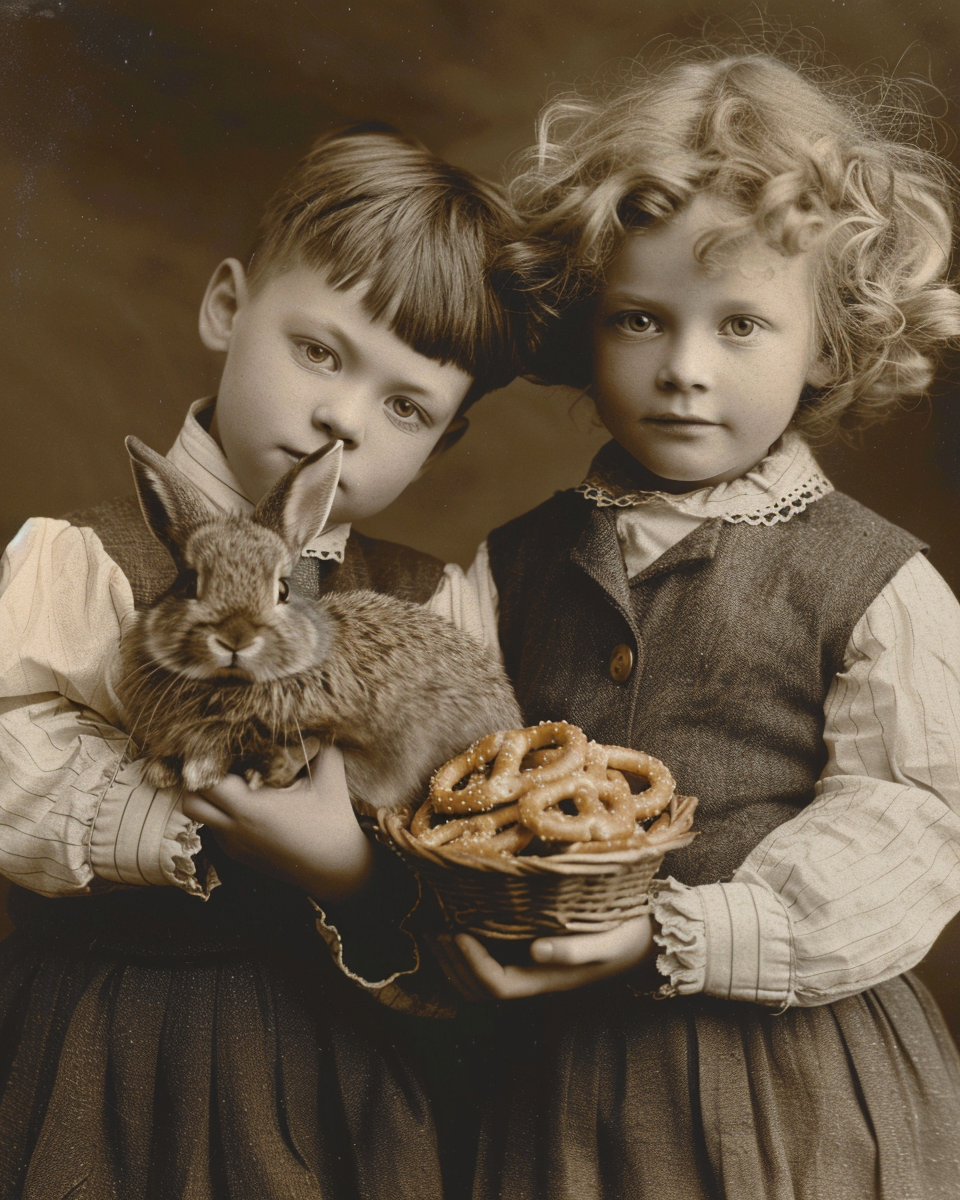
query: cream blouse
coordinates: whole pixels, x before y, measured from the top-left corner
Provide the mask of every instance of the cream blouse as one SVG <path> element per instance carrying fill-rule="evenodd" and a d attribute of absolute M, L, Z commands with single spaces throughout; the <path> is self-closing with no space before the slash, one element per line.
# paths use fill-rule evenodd
<path fill-rule="evenodd" d="M 860 990 L 916 964 L 960 904 L 960 606 L 924 556 L 910 560 L 867 610 L 855 630 L 824 710 L 829 758 L 812 805 L 764 839 L 730 881 L 694 889 L 667 882 L 657 903 L 664 951 L 659 960 L 669 991 L 696 992 L 773 1004 L 820 1004 Z M 203 897 L 208 885 L 195 874 L 196 826 L 183 815 L 176 794 L 147 786 L 136 762 L 126 764 L 117 700 L 110 682 L 124 626 L 135 614 L 130 584 L 92 531 L 42 517 L 27 522 L 6 550 L 0 573 L 0 872 L 45 895 L 75 895 L 118 885 L 175 885 Z M 785 520 L 830 489 L 802 440 L 788 436 L 750 477 L 682 497 L 627 493 L 609 481 L 587 479 L 584 502 L 615 503 L 626 570 L 632 576 L 708 516 L 743 521 Z M 496 645 L 497 597 L 483 546 L 468 573 L 449 565 L 429 606 L 490 645 Z M 225 508 L 250 508 L 219 449 L 195 418 L 195 404 L 169 456 L 212 501 Z M 341 558 L 350 529 L 341 526 L 311 543 L 306 553 Z"/>
<path fill-rule="evenodd" d="M 773 1005 L 817 1005 L 852 994 L 916 965 L 960 906 L 960 604 L 923 554 L 910 558 L 857 622 L 825 704 L 825 740 L 829 755 L 812 803 L 795 818 L 776 828 L 752 851 L 730 881 L 691 888 L 669 879 L 660 892 L 654 913 L 662 927 L 659 968 L 668 978 L 663 994 L 698 992 Z M 603 469 L 603 450 L 579 491 L 588 502 L 618 508 L 617 530 L 627 576 L 632 578 L 706 519 L 753 524 L 784 523 L 833 490 L 801 436 L 789 431 L 754 470 L 732 482 L 681 495 L 631 491 L 629 481 Z M 483 545 L 467 576 L 482 609 L 496 611 L 496 591 Z"/>

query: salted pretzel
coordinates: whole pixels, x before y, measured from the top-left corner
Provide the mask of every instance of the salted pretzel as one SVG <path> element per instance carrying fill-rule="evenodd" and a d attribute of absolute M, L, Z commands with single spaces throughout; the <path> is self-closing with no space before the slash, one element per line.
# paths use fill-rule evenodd
<path fill-rule="evenodd" d="M 628 834 L 636 828 L 635 800 L 626 781 L 612 772 L 602 775 L 598 772 L 583 771 L 530 788 L 521 795 L 518 804 L 521 822 L 544 842 L 572 842 L 615 837 Z M 571 801 L 576 814 L 567 813 L 561 806 L 564 801 Z"/>
<path fill-rule="evenodd" d="M 539 725 L 520 730 L 493 734 L 475 743 L 466 751 L 443 766 L 432 779 L 429 795 L 437 812 L 450 815 L 490 811 L 500 804 L 513 802 L 529 787 L 554 781 L 583 767 L 587 750 L 587 738 L 580 729 L 564 722 L 544 722 Z M 548 760 L 527 770 L 522 769 L 523 760 L 532 752 L 549 747 L 559 752 Z"/>
<path fill-rule="evenodd" d="M 665 841 L 672 841 L 692 827 L 694 814 L 697 804 L 696 797 L 678 796 L 671 802 L 669 811 L 664 811 L 656 821 L 647 829 L 635 825 L 634 831 L 625 836 L 571 843 L 563 848 L 564 854 L 605 853 L 655 846 Z"/>
<path fill-rule="evenodd" d="M 432 800 L 428 799 L 417 811 L 411 822 L 410 831 L 422 844 L 433 847 L 445 845 L 452 849 L 463 849 L 475 853 L 517 853 L 531 841 L 534 834 L 519 824 L 519 808 L 516 803 L 503 805 L 489 812 L 454 818 L 434 824 L 433 819 L 436 813 Z"/>
<path fill-rule="evenodd" d="M 675 794 L 675 780 L 668 768 L 659 760 L 643 752 L 621 747 L 590 743 L 588 754 L 589 762 L 623 774 L 638 776 L 648 781 L 649 786 L 645 791 L 634 794 L 637 821 L 644 821 L 662 813 Z"/>
<path fill-rule="evenodd" d="M 581 730 L 564 722 L 546 722 L 525 729 L 494 733 L 478 741 L 435 773 L 427 799 L 412 817 L 409 833 L 425 846 L 482 855 L 517 855 L 535 839 L 566 853 L 597 853 L 656 845 L 677 833 L 680 816 L 689 829 L 696 800 L 675 797 L 674 777 L 661 761 L 643 752 L 588 741 Z M 635 790 L 637 779 L 646 782 L 645 790 Z M 646 831 L 642 822 L 658 817 Z"/>

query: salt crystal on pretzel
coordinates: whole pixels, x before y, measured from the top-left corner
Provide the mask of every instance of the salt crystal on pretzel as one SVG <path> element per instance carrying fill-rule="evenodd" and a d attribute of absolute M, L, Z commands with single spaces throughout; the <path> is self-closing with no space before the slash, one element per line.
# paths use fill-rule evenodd
<path fill-rule="evenodd" d="M 434 824 L 432 819 L 437 815 L 432 801 L 428 799 L 418 810 L 411 821 L 410 831 L 423 845 L 434 847 L 444 845 L 449 849 L 485 854 L 516 854 L 533 840 L 533 833 L 519 823 L 519 809 L 516 803 L 504 805 L 488 812 L 447 819 Z"/>
<path fill-rule="evenodd" d="M 644 752 L 588 741 L 581 730 L 564 722 L 543 722 L 538 726 L 488 735 L 443 766 L 432 779 L 428 798 L 412 818 L 410 834 L 428 846 L 485 855 L 519 854 L 535 836 L 548 844 L 562 843 L 565 853 L 600 853 L 655 845 L 690 827 L 695 799 L 675 796 L 674 777 L 662 762 Z M 649 786 L 642 792 L 633 792 L 626 776 L 640 776 Z M 659 818 L 645 831 L 642 821 Z"/>
<path fill-rule="evenodd" d="M 605 778 L 596 773 L 582 771 L 531 789 L 522 794 L 518 803 L 522 822 L 545 842 L 569 842 L 621 836 L 632 832 L 636 825 L 634 797 L 624 779 Z M 565 801 L 571 801 L 576 810 L 575 814 L 567 813 L 560 805 Z"/>
<path fill-rule="evenodd" d="M 658 815 L 669 805 L 675 794 L 675 779 L 663 762 L 646 753 L 622 747 L 612 746 L 591 742 L 588 751 L 588 761 L 619 772 L 639 776 L 647 780 L 650 786 L 644 791 L 633 796 L 636 806 L 636 819 L 641 822 Z"/>
<path fill-rule="evenodd" d="M 493 735 L 480 741 L 442 767 L 432 778 L 429 795 L 437 812 L 451 814 L 486 812 L 500 804 L 515 801 L 526 789 L 553 781 L 582 768 L 587 753 L 587 738 L 580 729 L 564 722 L 544 722 L 537 726 Z M 549 761 L 526 770 L 521 769 L 523 761 L 530 753 L 545 747 L 556 747 L 560 752 Z M 487 777 L 459 786 L 463 780 L 489 765 Z"/>

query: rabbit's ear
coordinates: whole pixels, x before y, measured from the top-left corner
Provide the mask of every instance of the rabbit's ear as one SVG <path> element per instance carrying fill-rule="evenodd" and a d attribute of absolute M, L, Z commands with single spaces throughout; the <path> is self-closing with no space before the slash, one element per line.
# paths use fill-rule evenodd
<path fill-rule="evenodd" d="M 174 465 L 132 435 L 125 439 L 140 504 L 146 523 L 154 535 L 169 551 L 177 562 L 180 558 L 180 552 L 192 530 L 209 520 L 215 511 L 206 499 Z"/>
<path fill-rule="evenodd" d="M 254 513 L 255 520 L 278 533 L 296 556 L 325 526 L 335 499 L 342 464 L 343 442 L 338 440 L 328 444 L 297 462 L 259 503 Z"/>

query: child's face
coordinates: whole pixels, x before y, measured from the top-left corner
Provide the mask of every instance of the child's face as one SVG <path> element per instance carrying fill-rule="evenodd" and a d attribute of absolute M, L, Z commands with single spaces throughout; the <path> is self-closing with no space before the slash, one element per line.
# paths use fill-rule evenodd
<path fill-rule="evenodd" d="M 710 196 L 697 196 L 675 219 L 628 237 L 607 272 L 595 316 L 593 394 L 601 420 L 621 445 L 650 471 L 665 480 L 687 485 L 684 490 L 734 479 L 758 463 L 790 423 L 804 384 L 817 376 L 812 252 L 786 257 L 753 236 L 706 266 L 696 261 L 693 250 L 702 233 L 717 227 L 730 212 Z"/>
<path fill-rule="evenodd" d="M 316 269 L 298 265 L 268 279 L 252 291 L 238 262 L 228 259 L 213 276 L 201 312 L 201 334 L 208 347 L 227 351 L 211 429 L 249 500 L 257 502 L 296 460 L 337 437 L 344 441 L 342 473 L 329 524 L 351 522 L 383 510 L 417 476 L 451 424 L 472 380 L 455 365 L 443 365 L 412 350 L 381 322 L 372 320 L 362 306 L 363 286 L 336 291 Z"/>

